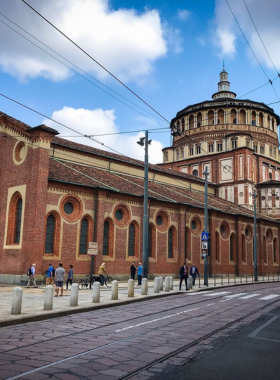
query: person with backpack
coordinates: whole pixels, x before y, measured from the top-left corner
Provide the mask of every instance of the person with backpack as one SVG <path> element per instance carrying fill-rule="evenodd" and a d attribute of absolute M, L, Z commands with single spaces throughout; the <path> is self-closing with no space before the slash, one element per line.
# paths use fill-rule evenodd
<path fill-rule="evenodd" d="M 68 290 L 68 283 L 69 285 L 69 282 L 72 287 L 73 275 L 73 265 L 70 265 L 70 268 L 68 272 L 66 283 L 66 289 L 64 290 Z"/>
<path fill-rule="evenodd" d="M 31 267 L 28 269 L 27 274 L 29 278 L 27 285 L 27 288 L 29 288 L 31 284 L 32 282 L 35 289 L 36 288 L 35 273 L 36 272 L 35 269 L 36 264 L 34 262 Z"/>
<path fill-rule="evenodd" d="M 52 285 L 55 289 L 54 280 L 55 274 L 55 270 L 51 263 L 49 263 L 49 267 L 46 272 L 46 277 L 47 275 L 46 281 L 46 285 Z"/>

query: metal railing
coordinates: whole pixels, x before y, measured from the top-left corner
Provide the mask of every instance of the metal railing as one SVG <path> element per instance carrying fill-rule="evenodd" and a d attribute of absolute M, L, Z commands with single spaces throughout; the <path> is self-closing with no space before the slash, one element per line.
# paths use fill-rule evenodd
<path fill-rule="evenodd" d="M 254 283 L 254 272 L 250 273 L 246 273 L 237 275 L 235 274 L 214 274 L 210 276 L 209 277 L 208 282 L 208 286 L 214 286 L 233 285 L 245 283 Z M 258 277 L 258 282 L 269 282 L 280 281 L 280 273 L 278 272 L 276 273 L 268 273 L 260 275 L 259 273 Z M 199 275 L 198 279 L 199 284 L 199 288 L 207 287 L 207 286 L 203 284 L 203 277 Z"/>

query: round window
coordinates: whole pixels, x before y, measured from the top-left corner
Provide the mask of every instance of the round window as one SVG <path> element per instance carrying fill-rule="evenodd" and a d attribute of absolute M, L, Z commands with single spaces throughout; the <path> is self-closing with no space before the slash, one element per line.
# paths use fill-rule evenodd
<path fill-rule="evenodd" d="M 69 215 L 73 213 L 74 207 L 72 203 L 70 202 L 66 202 L 64 205 L 64 209 L 65 213 Z"/>
<path fill-rule="evenodd" d="M 157 225 L 161 226 L 163 223 L 163 219 L 161 215 L 158 215 L 156 219 L 156 221 Z"/>
<path fill-rule="evenodd" d="M 225 226 L 223 225 L 221 225 L 220 230 L 221 234 L 224 234 L 225 232 Z"/>
<path fill-rule="evenodd" d="M 193 174 L 194 176 L 198 176 L 198 170 L 194 169 L 196 170 L 193 170 Z"/>
<path fill-rule="evenodd" d="M 123 214 L 122 210 L 118 209 L 115 213 L 115 218 L 119 221 L 121 221 L 123 218 Z"/>
<path fill-rule="evenodd" d="M 245 235 L 246 237 L 249 236 L 249 232 L 247 227 L 245 230 Z"/>
<path fill-rule="evenodd" d="M 191 223 L 191 228 L 194 230 L 196 230 L 197 224 L 196 226 L 196 222 L 194 219 Z"/>

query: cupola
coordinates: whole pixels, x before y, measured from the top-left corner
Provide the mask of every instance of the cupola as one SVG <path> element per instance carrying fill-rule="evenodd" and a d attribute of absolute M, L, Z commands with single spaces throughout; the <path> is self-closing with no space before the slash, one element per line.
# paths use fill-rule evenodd
<path fill-rule="evenodd" d="M 228 74 L 225 70 L 223 64 L 223 69 L 221 73 L 220 74 L 220 81 L 218 84 L 218 92 L 217 92 L 212 95 L 212 99 L 214 100 L 222 98 L 227 98 L 234 99 L 236 98 L 236 94 L 235 93 L 230 91 L 230 83 L 228 80 Z"/>

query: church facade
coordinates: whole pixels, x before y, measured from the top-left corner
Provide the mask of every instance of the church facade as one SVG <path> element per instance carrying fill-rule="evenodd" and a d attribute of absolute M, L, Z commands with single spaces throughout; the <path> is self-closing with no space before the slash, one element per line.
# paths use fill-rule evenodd
<path fill-rule="evenodd" d="M 253 232 L 252 191 L 256 188 L 258 195 L 257 232 L 258 262 L 259 273 L 279 273 L 279 198 L 278 194 L 280 169 L 277 133 L 279 118 L 272 109 L 261 103 L 247 101 L 237 101 L 229 88 L 227 73 L 223 70 L 217 92 L 211 101 L 188 107 L 178 113 L 170 125 L 174 135 L 173 146 L 163 149 L 164 163 L 159 165 L 149 165 L 149 275 L 177 275 L 183 262 L 195 263 L 203 273 L 203 259 L 201 255 L 201 235 L 204 224 L 204 180 L 203 173 L 207 165 L 210 173 L 209 184 L 209 229 L 211 237 L 209 263 L 209 273 L 251 274 L 253 270 Z M 91 258 L 87 253 L 90 242 L 98 242 L 98 255 L 94 257 L 94 273 L 104 261 L 108 271 L 115 279 L 128 279 L 131 262 L 143 260 L 142 248 L 143 242 L 144 166 L 143 162 L 60 138 L 57 131 L 44 125 L 31 127 L 5 114 L 0 112 L 0 158 L 1 168 L 0 197 L 0 281 L 20 283 L 30 264 L 36 263 L 37 274 L 42 281 L 49 262 L 56 266 L 61 261 L 66 269 L 72 264 L 76 278 L 90 272 Z"/>

